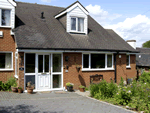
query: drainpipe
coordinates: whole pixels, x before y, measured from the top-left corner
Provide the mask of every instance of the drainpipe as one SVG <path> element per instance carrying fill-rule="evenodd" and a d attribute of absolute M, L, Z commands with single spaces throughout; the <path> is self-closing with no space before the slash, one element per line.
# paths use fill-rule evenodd
<path fill-rule="evenodd" d="M 116 66 L 117 68 L 116 63 L 117 56 L 119 53 L 118 51 L 117 54 L 114 54 L 114 58 L 115 68 L 115 74 L 114 72 L 115 76 L 115 83 L 117 83 L 117 70 Z"/>

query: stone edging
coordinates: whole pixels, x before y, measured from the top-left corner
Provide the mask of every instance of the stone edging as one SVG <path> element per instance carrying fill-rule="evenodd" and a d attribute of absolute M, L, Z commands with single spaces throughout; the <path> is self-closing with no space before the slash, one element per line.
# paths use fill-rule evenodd
<path fill-rule="evenodd" d="M 129 111 L 133 113 L 137 113 L 137 112 L 123 108 L 119 106 L 111 104 L 112 103 L 109 103 L 95 99 L 96 98 L 92 98 L 88 96 L 83 96 L 88 98 L 94 100 L 95 100 L 99 102 L 104 103 L 108 105 L 109 105 L 123 109 L 127 111 Z M 81 94 L 75 93 L 79 95 Z M 82 96 L 84 95 L 80 95 Z"/>

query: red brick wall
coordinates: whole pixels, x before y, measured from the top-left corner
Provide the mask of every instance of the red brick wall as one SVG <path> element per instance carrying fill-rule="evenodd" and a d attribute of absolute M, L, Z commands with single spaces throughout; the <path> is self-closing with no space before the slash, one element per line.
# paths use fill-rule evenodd
<path fill-rule="evenodd" d="M 120 59 L 118 54 L 117 57 L 117 83 L 119 83 L 121 79 L 121 75 L 125 81 L 127 78 L 131 78 L 136 77 L 137 73 L 136 68 L 136 63 L 135 59 L 136 61 L 136 56 L 134 55 L 130 55 L 130 67 L 132 68 L 126 68 L 126 55 L 125 54 L 121 54 L 120 53 L 121 57 Z"/>
<path fill-rule="evenodd" d="M 18 81 L 18 85 L 20 88 L 21 86 L 24 91 L 24 78 L 25 80 L 24 75 L 24 70 L 19 70 L 20 67 L 24 68 L 24 52 L 18 52 L 18 79 L 19 77 Z"/>
<path fill-rule="evenodd" d="M 69 67 L 68 72 L 65 72 L 66 69 L 63 69 L 63 75 L 64 81 L 63 79 L 64 85 L 65 87 L 66 85 L 67 84 L 65 83 L 70 82 L 74 84 L 74 89 L 79 89 L 77 88 L 81 85 L 83 85 L 87 87 L 90 85 L 90 76 L 92 75 L 99 74 L 103 75 L 103 79 L 104 79 L 108 82 L 110 82 L 112 77 L 112 80 L 114 80 L 114 70 L 110 71 L 81 71 L 81 68 L 79 72 L 77 71 L 75 63 L 76 64 L 77 64 L 82 67 L 82 53 L 64 53 L 63 56 L 63 66 L 64 66 L 68 65 Z M 120 59 L 118 55 L 117 56 L 117 83 L 121 82 L 120 81 L 121 75 L 126 81 L 126 77 L 131 78 L 131 77 L 135 77 L 136 75 L 136 68 L 135 59 L 135 55 L 131 55 L 130 59 L 131 63 L 131 68 L 129 69 L 126 68 L 126 56 L 125 54 L 121 54 L 122 57 Z M 67 63 L 65 60 L 65 56 L 69 56 L 69 60 Z"/>
<path fill-rule="evenodd" d="M 16 46 L 14 37 L 10 35 L 10 30 L 12 29 L 8 28 L 0 28 L 0 31 L 3 31 L 3 37 L 0 37 L 0 52 L 3 51 L 9 51 L 13 52 L 13 68 L 14 70 L 12 71 L 0 71 L 0 81 L 3 81 L 4 82 L 8 80 L 9 77 L 10 79 L 10 76 L 14 76 L 15 74 L 15 57 Z"/>

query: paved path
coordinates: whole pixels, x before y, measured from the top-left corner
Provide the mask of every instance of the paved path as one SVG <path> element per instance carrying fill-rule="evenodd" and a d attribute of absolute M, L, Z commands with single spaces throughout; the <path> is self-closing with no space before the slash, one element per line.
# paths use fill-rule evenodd
<path fill-rule="evenodd" d="M 19 94 L 4 92 L 0 92 L 0 113 L 21 113 L 19 112 L 26 113 L 31 113 L 29 112 L 36 113 L 131 113 L 131 111 L 127 111 L 126 109 L 120 108 L 103 103 L 77 94 L 75 93 L 67 93 L 63 94 L 55 93 L 44 93 L 28 94 L 22 93 L 24 94 Z"/>

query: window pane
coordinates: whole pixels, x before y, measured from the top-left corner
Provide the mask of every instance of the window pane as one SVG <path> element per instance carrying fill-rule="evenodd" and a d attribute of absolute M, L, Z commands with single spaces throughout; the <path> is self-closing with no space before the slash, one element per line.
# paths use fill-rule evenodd
<path fill-rule="evenodd" d="M 2 9 L 2 25 L 5 26 L 10 26 L 10 10 L 6 10 Z"/>
<path fill-rule="evenodd" d="M 105 68 L 105 54 L 91 54 L 91 68 Z"/>
<path fill-rule="evenodd" d="M 78 18 L 78 31 L 84 32 L 84 19 L 82 18 Z"/>
<path fill-rule="evenodd" d="M 76 30 L 76 18 L 71 18 L 71 30 Z"/>
<path fill-rule="evenodd" d="M 11 69 L 12 67 L 12 58 L 11 53 L 0 53 L 0 68 L 7 69 Z"/>
<path fill-rule="evenodd" d="M 89 55 L 88 54 L 84 54 L 83 57 L 83 68 L 89 68 Z"/>
<path fill-rule="evenodd" d="M 25 76 L 26 86 L 27 88 L 27 83 L 31 81 L 31 85 L 34 85 L 35 86 L 35 75 L 28 75 L 30 76 Z M 35 87 L 33 88 L 35 89 Z"/>
<path fill-rule="evenodd" d="M 35 73 L 35 54 L 28 54 L 27 52 L 26 57 L 26 67 L 25 70 L 26 68 L 26 73 Z"/>
<path fill-rule="evenodd" d="M 61 54 L 53 54 L 53 72 L 61 72 Z"/>
<path fill-rule="evenodd" d="M 107 67 L 112 67 L 112 55 L 107 55 Z"/>
<path fill-rule="evenodd" d="M 127 59 L 126 57 L 127 62 L 126 60 L 126 65 L 129 66 L 129 55 L 126 55 Z"/>
<path fill-rule="evenodd" d="M 38 58 L 38 72 L 43 73 L 43 55 L 39 55 Z"/>
<path fill-rule="evenodd" d="M 53 75 L 53 88 L 61 88 L 61 75 Z"/>
<path fill-rule="evenodd" d="M 49 55 L 45 55 L 45 72 L 49 72 Z"/>

